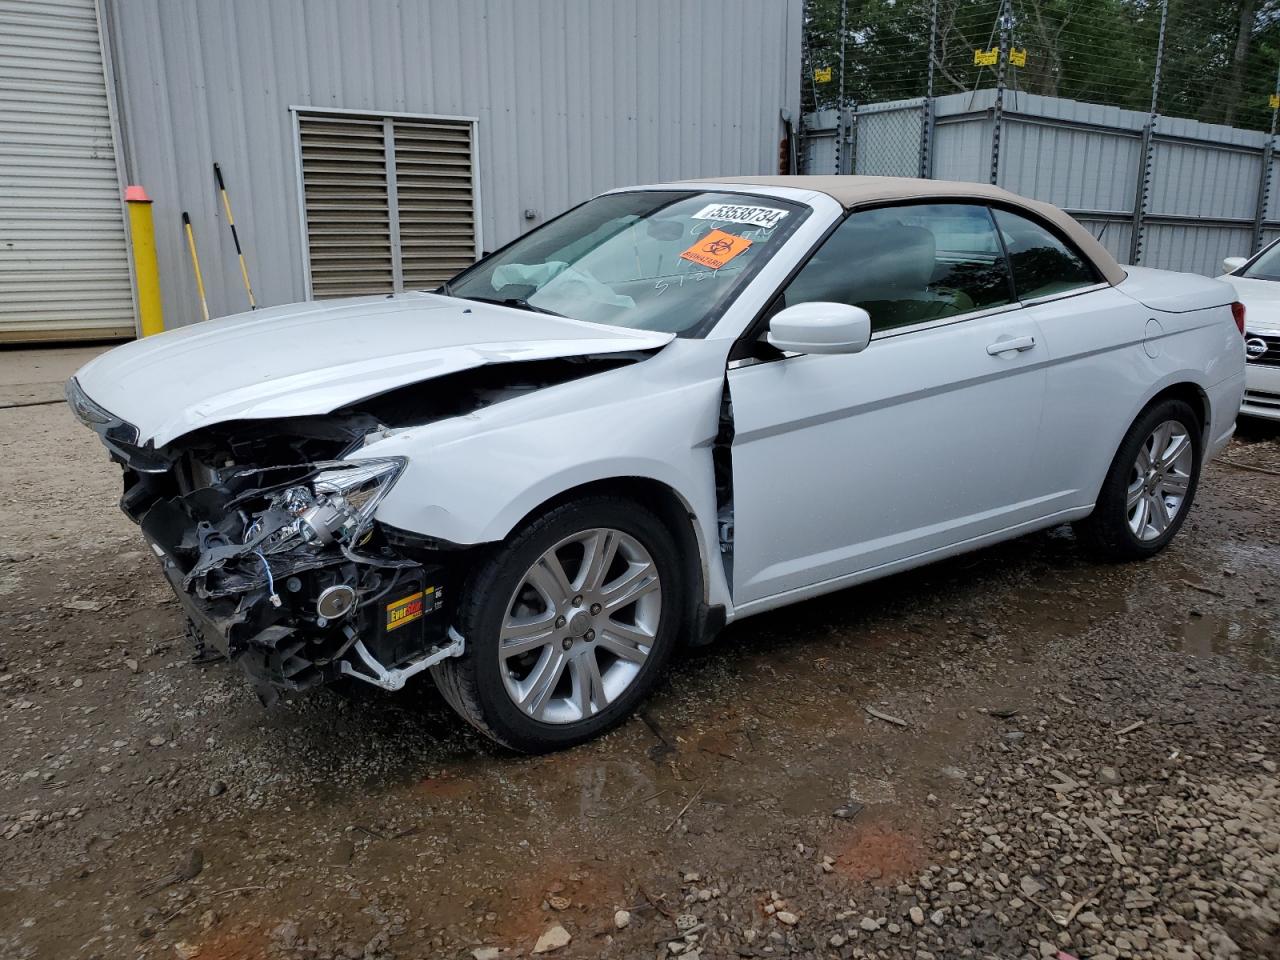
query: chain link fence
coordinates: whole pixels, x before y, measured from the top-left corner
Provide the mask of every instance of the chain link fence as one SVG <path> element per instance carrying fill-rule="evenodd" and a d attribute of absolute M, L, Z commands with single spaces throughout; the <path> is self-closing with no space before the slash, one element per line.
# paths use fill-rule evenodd
<path fill-rule="evenodd" d="M 1272 221 L 1275 123 L 1280 100 L 1280 19 L 1252 0 L 1073 0 L 807 0 L 805 41 L 805 112 L 801 155 L 803 172 L 943 177 L 996 183 L 1068 207 L 1126 261 L 1214 272 L 1218 246 L 1245 254 L 1280 232 L 1280 221 Z"/>

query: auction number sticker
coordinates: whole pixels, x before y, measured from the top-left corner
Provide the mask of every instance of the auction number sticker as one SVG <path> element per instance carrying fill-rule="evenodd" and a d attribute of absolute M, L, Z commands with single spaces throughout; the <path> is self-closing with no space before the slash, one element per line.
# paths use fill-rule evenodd
<path fill-rule="evenodd" d="M 709 232 L 680 254 L 681 258 L 717 271 L 752 245 L 752 241 L 717 229 Z"/>
<path fill-rule="evenodd" d="M 737 223 L 770 228 L 776 226 L 790 211 L 760 206 L 719 203 L 708 205 L 692 215 L 692 219 Z"/>

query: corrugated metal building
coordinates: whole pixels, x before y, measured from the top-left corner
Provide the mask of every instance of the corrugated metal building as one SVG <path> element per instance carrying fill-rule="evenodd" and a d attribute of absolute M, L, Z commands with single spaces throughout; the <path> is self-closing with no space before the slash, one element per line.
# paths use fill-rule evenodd
<path fill-rule="evenodd" d="M 108 82 L 94 0 L 0 0 L 0 340 L 131 336 L 135 322 Z"/>
<path fill-rule="evenodd" d="M 364 0 L 0 0 L 0 190 L 23 201 L 0 215 L 0 339 L 129 333 L 133 324 L 121 196 L 124 183 L 141 183 L 153 199 L 166 325 L 194 322 L 201 315 L 180 215 L 190 212 L 212 316 L 244 311 L 249 303 L 212 172 L 215 161 L 223 171 L 259 304 L 433 285 L 466 263 L 601 190 L 636 182 L 777 171 L 782 110 L 798 115 L 802 0 Z"/>

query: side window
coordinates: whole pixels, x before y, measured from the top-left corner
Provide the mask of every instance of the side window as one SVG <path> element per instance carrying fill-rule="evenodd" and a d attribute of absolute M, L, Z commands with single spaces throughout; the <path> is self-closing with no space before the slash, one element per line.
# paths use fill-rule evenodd
<path fill-rule="evenodd" d="M 988 209 L 981 205 L 944 203 L 896 206 L 855 213 L 845 220 L 795 277 L 784 293 L 785 305 L 816 301 L 835 301 L 862 307 L 869 312 L 875 332 L 944 318 L 1013 302 L 1012 290 L 1001 247 Z"/>
<path fill-rule="evenodd" d="M 993 213 L 1007 251 L 1017 294 L 1021 300 L 1034 299 L 1097 283 L 1099 279 L 1089 262 L 1079 253 L 1044 227 L 1022 216 L 995 208 Z"/>

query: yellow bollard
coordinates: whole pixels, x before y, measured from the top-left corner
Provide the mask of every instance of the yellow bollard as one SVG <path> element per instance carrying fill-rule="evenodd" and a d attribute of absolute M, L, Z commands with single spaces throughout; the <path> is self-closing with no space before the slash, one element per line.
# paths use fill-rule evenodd
<path fill-rule="evenodd" d="M 126 187 L 125 198 L 129 212 L 138 311 L 142 337 L 163 332 L 164 326 L 151 201 L 143 187 L 134 185 Z"/>

